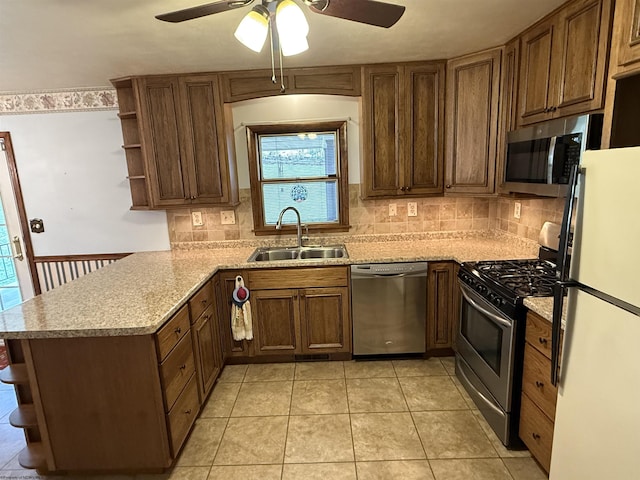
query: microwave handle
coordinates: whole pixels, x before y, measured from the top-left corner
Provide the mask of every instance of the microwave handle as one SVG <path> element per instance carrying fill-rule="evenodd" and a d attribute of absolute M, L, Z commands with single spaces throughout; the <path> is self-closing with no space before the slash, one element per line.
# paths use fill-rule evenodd
<path fill-rule="evenodd" d="M 549 153 L 548 153 L 547 176 L 547 184 L 552 184 L 553 180 L 553 173 L 554 159 L 557 140 L 558 136 L 552 136 L 550 140 Z"/>

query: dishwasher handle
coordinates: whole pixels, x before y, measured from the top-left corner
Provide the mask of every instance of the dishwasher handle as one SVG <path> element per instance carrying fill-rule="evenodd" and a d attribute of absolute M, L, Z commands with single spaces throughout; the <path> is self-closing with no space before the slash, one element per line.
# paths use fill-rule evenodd
<path fill-rule="evenodd" d="M 417 262 L 412 264 L 408 264 L 404 270 L 400 264 L 381 264 L 359 265 L 352 265 L 351 270 L 351 275 L 352 279 L 378 278 L 383 279 L 403 278 L 422 277 L 427 276 L 428 272 L 428 262 Z"/>

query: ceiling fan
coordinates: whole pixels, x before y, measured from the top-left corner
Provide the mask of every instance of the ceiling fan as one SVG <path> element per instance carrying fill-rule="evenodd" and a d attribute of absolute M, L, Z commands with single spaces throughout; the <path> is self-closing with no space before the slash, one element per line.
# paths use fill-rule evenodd
<path fill-rule="evenodd" d="M 388 28 L 394 25 L 401 17 L 405 10 L 404 6 L 386 3 L 374 0 L 302 0 L 312 12 L 320 14 L 375 26 Z M 155 16 L 157 19 L 168 22 L 176 23 L 247 6 L 256 0 L 223 0 Z M 268 7 L 272 2 L 277 4 L 278 0 L 261 0 L 264 7 Z"/>

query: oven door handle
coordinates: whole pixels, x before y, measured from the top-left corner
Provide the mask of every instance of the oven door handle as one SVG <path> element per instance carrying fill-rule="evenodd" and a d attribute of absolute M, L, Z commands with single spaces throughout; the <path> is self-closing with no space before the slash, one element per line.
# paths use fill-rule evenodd
<path fill-rule="evenodd" d="M 506 328 L 511 328 L 512 326 L 511 322 L 508 321 L 491 312 L 483 307 L 477 302 L 470 297 L 466 290 L 469 290 L 467 286 L 463 284 L 460 284 L 461 292 L 463 296 L 471 305 L 482 313 L 489 317 L 494 321 L 500 325 Z"/>
<path fill-rule="evenodd" d="M 493 403 L 495 402 L 492 401 L 476 388 L 475 388 L 473 384 L 464 372 L 463 367 L 456 370 L 458 371 L 470 387 L 473 388 L 474 393 L 478 395 L 486 404 L 490 408 L 496 413 L 501 416 L 504 416 L 504 412 Z"/>

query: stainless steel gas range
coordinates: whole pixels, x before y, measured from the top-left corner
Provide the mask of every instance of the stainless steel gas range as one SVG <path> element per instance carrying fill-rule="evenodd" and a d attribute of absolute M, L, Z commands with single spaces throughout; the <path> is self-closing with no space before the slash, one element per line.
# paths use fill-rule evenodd
<path fill-rule="evenodd" d="M 456 375 L 488 422 L 505 446 L 515 449 L 521 445 L 518 434 L 526 310 L 523 303 L 525 297 L 536 296 L 552 296 L 556 273 L 555 266 L 557 239 L 543 229 L 557 229 L 553 224 L 543 227 L 540 240 L 551 237 L 555 245 L 541 244 L 539 259 L 526 260 L 490 261 L 463 263 L 458 276 L 462 297 L 460 322 L 457 334 Z"/>

